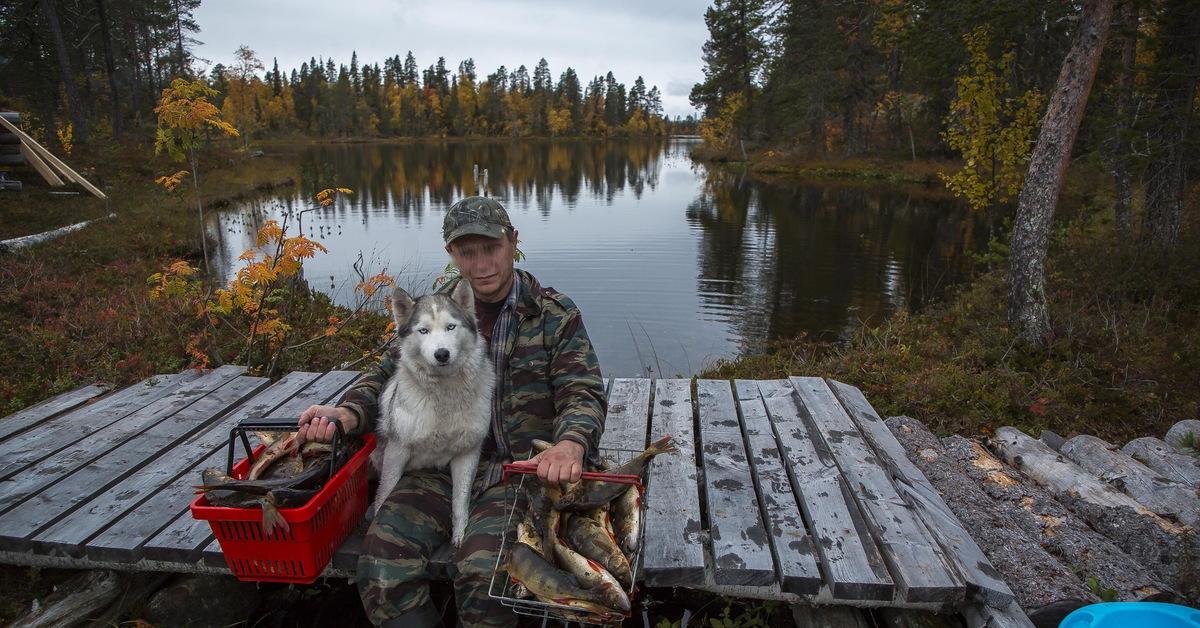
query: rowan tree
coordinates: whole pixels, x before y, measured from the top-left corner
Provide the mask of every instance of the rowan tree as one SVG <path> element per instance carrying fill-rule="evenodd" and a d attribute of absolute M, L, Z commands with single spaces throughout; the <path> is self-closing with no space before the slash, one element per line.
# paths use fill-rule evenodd
<path fill-rule="evenodd" d="M 199 171 L 198 151 L 206 140 L 208 133 L 214 131 L 220 134 L 236 137 L 240 134 L 232 125 L 222 119 L 219 109 L 207 99 L 217 95 L 216 91 L 198 81 L 176 79 L 169 88 L 163 90 L 159 105 L 154 111 L 158 118 L 155 148 L 156 153 L 166 150 L 171 157 L 178 161 L 188 159 L 191 166 L 190 175 L 193 181 L 193 193 L 200 225 L 200 238 L 206 273 L 209 269 Z M 190 173 L 182 172 L 175 175 L 174 184 L 170 184 L 171 178 L 163 177 L 157 181 L 173 190 L 181 175 Z"/>

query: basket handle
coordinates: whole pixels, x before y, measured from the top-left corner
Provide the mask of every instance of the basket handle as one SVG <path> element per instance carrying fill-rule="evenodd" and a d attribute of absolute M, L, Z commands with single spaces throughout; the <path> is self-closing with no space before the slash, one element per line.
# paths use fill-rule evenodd
<path fill-rule="evenodd" d="M 288 417 L 262 417 L 243 419 L 231 429 L 227 463 L 227 472 L 232 474 L 234 456 L 235 442 L 239 437 L 246 451 L 246 456 L 253 460 L 253 451 L 247 435 L 247 431 L 298 431 L 299 427 L 296 418 Z M 346 438 L 343 423 L 337 417 L 329 417 L 329 421 L 334 424 L 337 428 L 332 441 L 331 462 L 327 482 L 332 479 L 335 472 L 332 462 L 337 460 L 339 444 Z"/>
<path fill-rule="evenodd" d="M 637 475 L 628 475 L 593 472 L 583 472 L 581 475 L 581 480 L 594 480 L 625 484 L 642 485 L 641 477 Z M 506 463 L 502 465 L 503 472 L 502 479 L 503 482 L 508 482 L 510 473 L 526 474 L 537 474 L 537 468 L 535 467 L 513 463 Z"/>

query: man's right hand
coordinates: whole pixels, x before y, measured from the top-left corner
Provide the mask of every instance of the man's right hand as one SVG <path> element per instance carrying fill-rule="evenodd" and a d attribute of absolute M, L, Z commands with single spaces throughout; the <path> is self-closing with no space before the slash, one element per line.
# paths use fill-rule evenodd
<path fill-rule="evenodd" d="M 318 405 L 313 405 L 301 413 L 298 422 L 299 427 L 296 437 L 297 444 L 302 444 L 309 441 L 327 443 L 331 442 L 336 431 L 336 427 L 330 418 L 337 418 L 347 433 L 351 432 L 358 426 L 358 416 L 349 408 Z"/>

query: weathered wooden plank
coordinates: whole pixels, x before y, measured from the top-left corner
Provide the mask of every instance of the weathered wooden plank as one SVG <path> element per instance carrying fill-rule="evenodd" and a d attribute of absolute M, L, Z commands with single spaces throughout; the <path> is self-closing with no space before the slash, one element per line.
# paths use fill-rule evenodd
<path fill-rule="evenodd" d="M 898 589 L 898 599 L 909 602 L 955 602 L 965 598 L 965 583 L 948 565 L 944 553 L 925 526 L 908 507 L 847 413 L 824 380 L 810 377 L 791 377 L 790 381 L 795 388 L 798 402 L 803 404 L 806 414 L 835 461 L 864 514 L 871 523 L 870 530 L 879 544 Z"/>
<path fill-rule="evenodd" d="M 784 464 L 815 543 L 830 593 L 836 599 L 869 600 L 892 600 L 896 587 L 884 566 L 883 560 L 854 503 L 844 489 L 841 475 L 828 454 L 820 455 L 813 444 L 819 437 L 810 433 L 794 397 L 794 386 L 786 380 L 759 381 L 759 389 L 783 456 Z"/>
<path fill-rule="evenodd" d="M 265 406 L 268 399 L 276 405 L 310 384 L 320 375 L 315 373 L 290 373 L 267 389 L 257 393 L 222 418 L 174 447 L 168 455 L 157 458 L 106 491 L 100 494 L 33 538 L 34 547 L 40 552 L 82 555 L 88 539 L 126 516 L 157 521 L 160 527 L 186 508 L 186 503 L 176 495 L 172 500 L 147 506 L 147 502 L 164 488 L 182 477 L 193 485 L 199 480 L 199 471 L 193 467 L 214 452 L 223 451 L 231 428 L 244 418 L 259 416 L 271 408 Z M 125 532 L 126 526 L 117 527 L 118 533 Z M 94 553 L 93 558 L 106 559 Z"/>
<path fill-rule="evenodd" d="M 708 513 L 715 583 L 720 584 L 743 585 L 768 585 L 776 580 L 775 568 L 755 489 L 755 479 L 751 473 L 731 385 L 726 381 L 698 380 L 696 393 L 699 417 L 701 458 L 704 472 L 704 487 Z"/>
<path fill-rule="evenodd" d="M 647 438 L 650 409 L 651 380 L 644 379 L 615 378 L 613 382 L 608 397 L 608 410 L 605 422 L 605 427 L 599 446 L 604 449 L 642 451 L 647 445 Z"/>
<path fill-rule="evenodd" d="M 175 392 L 199 375 L 191 371 L 163 378 L 154 377 L 107 396 L 94 403 L 71 411 L 42 422 L 32 429 L 18 433 L 0 443 L 0 480 L 11 478 L 31 464 L 42 460 L 64 448 L 73 445 L 129 415 Z M 0 497 L 0 509 L 5 505 Z"/>
<path fill-rule="evenodd" d="M 1121 449 L 1125 453 L 1166 477 L 1200 488 L 1200 459 L 1182 453 L 1164 441 L 1156 438 L 1144 437 L 1131 440 Z"/>
<path fill-rule="evenodd" d="M 1126 454 L 1116 450 L 1114 446 L 1094 436 L 1078 435 L 1068 440 L 1061 449 L 1062 453 L 1098 478 L 1118 488 L 1152 511 L 1161 515 L 1171 516 L 1194 529 L 1200 528 L 1200 501 L 1197 497 L 1195 487 L 1164 477 Z"/>
<path fill-rule="evenodd" d="M 0 419 L 0 441 L 13 435 L 30 428 L 41 422 L 60 414 L 76 408 L 107 392 L 112 386 L 95 384 L 80 387 L 68 392 L 50 398 Z"/>
<path fill-rule="evenodd" d="M 789 593 L 815 595 L 820 591 L 821 580 L 816 549 L 805 525 L 791 485 L 781 459 L 781 453 L 772 430 L 756 382 L 737 379 L 734 383 L 741 419 L 741 426 L 747 440 L 749 460 L 776 565 L 781 590 Z"/>
<path fill-rule="evenodd" d="M 196 496 L 191 488 L 198 481 L 200 472 L 209 467 L 223 468 L 227 460 L 229 430 L 235 423 L 233 416 L 217 435 L 223 438 L 214 450 L 138 507 L 138 515 L 127 515 L 88 542 L 88 554 L 95 557 L 127 555 L 157 561 L 198 561 L 200 551 L 212 538 L 207 521 L 194 521 L 188 507 Z M 297 417 L 310 405 L 335 402 L 360 373 L 345 371 L 333 371 L 313 381 L 303 372 L 307 386 L 293 392 L 294 384 L 282 381 L 247 402 L 246 408 L 235 412 L 236 420 L 253 417 Z"/>
<path fill-rule="evenodd" d="M 87 465 L 110 450 L 132 439 L 142 440 L 144 431 L 199 400 L 237 377 L 245 370 L 241 367 L 222 367 L 188 383 L 166 396 L 83 438 L 78 435 L 79 429 L 73 443 L 29 465 L 19 474 L 0 484 L 0 513 L 10 512 L 30 496 Z"/>
<path fill-rule="evenodd" d="M 651 586 L 676 586 L 703 579 L 705 574 L 704 544 L 699 503 L 698 480 L 693 433 L 693 411 L 689 380 L 656 380 L 651 433 L 654 441 L 670 435 L 679 451 L 655 457 L 646 494 L 647 506 L 642 564 L 646 583 Z"/>
<path fill-rule="evenodd" d="M 95 457 L 75 471 L 62 475 L 51 473 L 51 480 L 32 491 L 33 497 L 24 501 L 19 507 L 0 515 L 0 547 L 8 551 L 22 551 L 33 535 L 56 522 L 78 507 L 124 480 L 141 472 L 143 466 L 166 454 L 174 459 L 173 448 L 194 433 L 203 429 L 228 411 L 233 405 L 267 385 L 269 381 L 263 378 L 237 377 L 220 388 L 202 397 L 168 417 L 149 425 L 136 436 Z"/>
<path fill-rule="evenodd" d="M 903 447 L 857 388 L 830 379 L 828 384 L 875 453 L 892 474 L 892 479 L 902 490 L 902 496 L 922 515 L 924 522 L 934 533 L 934 538 L 941 545 L 959 573 L 965 577 L 970 597 L 998 608 L 1005 608 L 1014 598 L 1013 592 L 996 571 L 986 556 L 920 469 L 910 461 Z"/>

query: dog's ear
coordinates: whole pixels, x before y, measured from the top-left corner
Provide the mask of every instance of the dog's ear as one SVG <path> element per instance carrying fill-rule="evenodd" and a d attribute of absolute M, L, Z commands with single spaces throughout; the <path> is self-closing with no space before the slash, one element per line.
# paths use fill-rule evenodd
<path fill-rule="evenodd" d="M 473 291 L 468 281 L 464 279 L 460 279 L 449 296 L 473 319 L 475 315 L 475 301 Z"/>
<path fill-rule="evenodd" d="M 391 306 L 393 315 L 397 328 L 403 327 L 410 316 L 415 303 L 414 299 L 405 291 L 398 286 L 393 289 Z"/>

